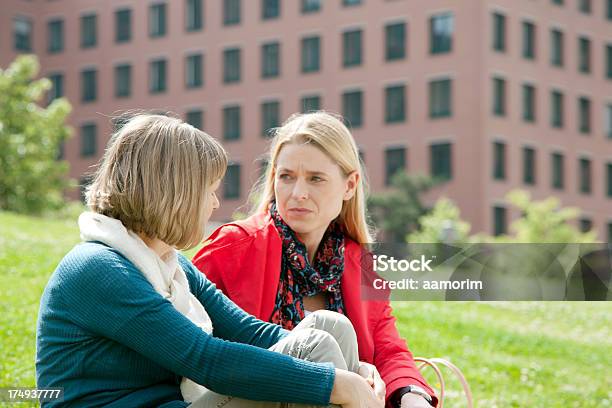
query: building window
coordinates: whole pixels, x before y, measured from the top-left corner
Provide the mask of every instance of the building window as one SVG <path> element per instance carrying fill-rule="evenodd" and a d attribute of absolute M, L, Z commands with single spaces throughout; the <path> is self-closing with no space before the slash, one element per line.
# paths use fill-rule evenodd
<path fill-rule="evenodd" d="M 580 97 L 578 100 L 578 112 L 579 116 L 578 118 L 579 132 L 585 134 L 591 133 L 591 103 L 589 99 L 585 97 Z"/>
<path fill-rule="evenodd" d="M 552 3 L 556 5 L 562 6 L 564 4 L 564 0 L 552 0 Z"/>
<path fill-rule="evenodd" d="M 584 217 L 580 219 L 579 223 L 581 232 L 586 233 L 590 231 L 593 227 L 593 223 L 591 219 L 589 218 Z"/>
<path fill-rule="evenodd" d="M 447 53 L 452 51 L 452 44 L 454 28 L 454 17 L 452 13 L 445 13 L 432 16 L 430 19 L 430 53 L 433 54 Z"/>
<path fill-rule="evenodd" d="M 607 138 L 612 139 L 612 103 L 611 103 L 606 106 L 605 105 L 604 120 L 604 131 Z"/>
<path fill-rule="evenodd" d="M 238 48 L 231 48 L 223 50 L 223 83 L 231 83 L 240 82 L 241 78 L 241 50 Z"/>
<path fill-rule="evenodd" d="M 606 60 L 605 64 L 606 66 L 605 70 L 607 79 L 612 79 L 612 44 L 607 44 L 606 46 L 606 50 L 605 54 L 606 54 L 605 60 Z"/>
<path fill-rule="evenodd" d="M 452 84 L 451 79 L 433 80 L 429 82 L 429 108 L 431 118 L 450 117 L 452 114 Z"/>
<path fill-rule="evenodd" d="M 97 14 L 88 14 L 81 16 L 80 21 L 80 38 L 81 36 L 80 44 L 81 48 L 91 48 L 97 45 Z"/>
<path fill-rule="evenodd" d="M 579 54 L 579 61 L 578 68 L 581 73 L 590 73 L 591 69 L 591 42 L 588 38 L 584 37 L 580 37 L 578 40 Z"/>
<path fill-rule="evenodd" d="M 612 243 L 612 222 L 609 222 L 608 225 L 608 237 L 607 241 L 608 243 Z"/>
<path fill-rule="evenodd" d="M 185 121 L 196 128 L 202 130 L 203 128 L 203 111 L 199 109 L 192 109 L 194 110 L 189 110 L 186 114 Z"/>
<path fill-rule="evenodd" d="M 47 99 L 48 103 L 51 103 L 54 99 L 60 98 L 64 96 L 64 78 L 63 74 L 59 73 L 55 73 L 48 76 L 51 83 L 51 87 L 48 92 Z"/>
<path fill-rule="evenodd" d="M 201 30 L 203 26 L 203 13 L 202 0 L 186 0 L 185 13 L 185 28 L 187 32 L 197 31 Z"/>
<path fill-rule="evenodd" d="M 348 126 L 354 128 L 360 128 L 363 124 L 363 120 L 362 116 L 363 108 L 362 104 L 363 98 L 363 92 L 359 90 L 342 93 L 342 102 L 343 116 Z"/>
<path fill-rule="evenodd" d="M 362 30 L 358 29 L 344 32 L 342 36 L 343 38 L 343 66 L 348 67 L 361 65 L 362 61 Z"/>
<path fill-rule="evenodd" d="M 279 42 L 270 42 L 262 45 L 261 50 L 261 74 L 262 78 L 272 78 L 280 76 L 280 46 Z"/>
<path fill-rule="evenodd" d="M 261 104 L 261 120 L 262 126 L 261 133 L 263 137 L 271 137 L 274 135 L 274 131 L 280 124 L 280 102 L 276 101 L 268 101 Z"/>
<path fill-rule="evenodd" d="M 493 78 L 493 100 L 492 113 L 496 116 L 506 116 L 506 83 L 505 79 L 497 77 L 498 78 Z"/>
<path fill-rule="evenodd" d="M 385 150 L 385 185 L 390 186 L 393 177 L 399 172 L 403 172 L 406 168 L 406 149 L 403 147 L 396 147 L 394 148 L 389 148 Z"/>
<path fill-rule="evenodd" d="M 404 85 L 396 85 L 385 88 L 385 123 L 392 123 L 405 122 L 406 118 L 406 106 L 405 99 L 406 89 Z"/>
<path fill-rule="evenodd" d="M 56 19 L 48 22 L 48 40 L 47 49 L 49 53 L 57 53 L 63 51 L 64 47 L 64 21 L 60 19 Z"/>
<path fill-rule="evenodd" d="M 358 5 L 362 3 L 362 0 L 342 0 L 343 7 L 344 6 L 351 6 Z"/>
<path fill-rule="evenodd" d="M 502 142 L 493 142 L 493 178 L 496 180 L 506 180 L 506 144 Z"/>
<path fill-rule="evenodd" d="M 300 105 L 301 105 L 301 112 L 304 113 L 321 110 L 321 97 L 317 95 L 310 95 L 302 97 Z"/>
<path fill-rule="evenodd" d="M 493 232 L 494 236 L 499 236 L 507 233 L 507 211 L 505 207 L 499 206 L 493 206 Z"/>
<path fill-rule="evenodd" d="M 608 162 L 606 165 L 607 183 L 606 193 L 608 198 L 612 198 L 612 162 Z"/>
<path fill-rule="evenodd" d="M 593 11 L 592 10 L 591 0 L 579 0 L 578 2 L 579 4 L 578 5 L 579 9 L 582 13 L 589 14 Z"/>
<path fill-rule="evenodd" d="M 267 19 L 275 19 L 280 17 L 280 0 L 261 0 L 262 10 L 262 19 L 266 20 Z"/>
<path fill-rule="evenodd" d="M 202 87 L 203 81 L 203 58 L 202 54 L 193 54 L 187 56 L 185 62 L 186 62 L 185 67 L 186 68 L 185 75 L 185 86 L 189 89 L 198 88 Z"/>
<path fill-rule="evenodd" d="M 563 153 L 552 153 L 551 158 L 551 184 L 552 188 L 559 190 L 564 189 L 565 185 L 565 161 Z"/>
<path fill-rule="evenodd" d="M 149 8 L 149 36 L 154 38 L 155 37 L 160 37 L 165 36 L 166 32 L 166 3 L 159 3 L 157 4 L 152 4 Z"/>
<path fill-rule="evenodd" d="M 564 63 L 564 37 L 563 32 L 554 28 L 551 32 L 551 37 L 550 62 L 552 66 L 562 67 Z"/>
<path fill-rule="evenodd" d="M 129 97 L 131 94 L 131 65 L 127 64 L 123 64 L 115 66 L 115 97 L 120 98 Z"/>
<path fill-rule="evenodd" d="M 522 151 L 523 151 L 523 183 L 529 185 L 534 185 L 536 182 L 536 153 L 534 149 L 528 147 L 524 147 Z"/>
<path fill-rule="evenodd" d="M 95 123 L 88 123 L 81 126 L 80 138 L 81 140 L 81 148 L 80 152 L 81 157 L 91 157 L 96 155 L 97 151 L 97 127 Z"/>
<path fill-rule="evenodd" d="M 452 145 L 449 143 L 438 143 L 430 145 L 430 171 L 433 179 L 446 181 L 452 179 Z"/>
<path fill-rule="evenodd" d="M 223 25 L 233 25 L 240 24 L 241 18 L 241 0 L 223 0 Z"/>
<path fill-rule="evenodd" d="M 501 52 L 505 52 L 506 48 L 506 16 L 500 13 L 493 13 L 492 16 L 493 25 L 492 46 L 493 50 Z"/>
<path fill-rule="evenodd" d="M 301 40 L 301 69 L 303 73 L 316 72 L 320 70 L 320 36 L 314 36 L 312 37 L 306 37 Z"/>
<path fill-rule="evenodd" d="M 167 65 L 167 61 L 164 59 L 158 59 L 150 62 L 149 77 L 149 89 L 150 93 L 161 93 L 166 91 Z"/>
<path fill-rule="evenodd" d="M 536 118 L 536 91 L 534 85 L 524 84 L 522 88 L 523 98 L 523 120 L 526 122 L 535 122 Z"/>
<path fill-rule="evenodd" d="M 563 128 L 564 124 L 564 95 L 559 91 L 555 90 L 551 92 L 551 126 L 555 128 Z"/>
<path fill-rule="evenodd" d="M 389 24 L 385 26 L 385 57 L 387 61 L 390 61 L 404 59 L 406 55 L 406 24 L 402 22 L 398 23 Z"/>
<path fill-rule="evenodd" d="M 236 163 L 228 164 L 224 179 L 224 195 L 223 195 L 225 199 L 239 199 L 241 190 L 241 165 Z"/>
<path fill-rule="evenodd" d="M 536 33 L 536 28 L 534 24 L 530 22 L 524 21 L 522 24 L 523 31 L 522 36 L 522 54 L 525 59 L 535 59 L 535 55 Z"/>
<path fill-rule="evenodd" d="M 321 7 L 321 0 L 301 0 L 301 9 L 302 13 L 309 13 L 316 12 L 320 11 Z"/>
<path fill-rule="evenodd" d="M 237 140 L 241 138 L 241 107 L 236 105 L 228 106 L 223 108 L 223 136 L 224 140 Z"/>
<path fill-rule="evenodd" d="M 14 50 L 19 51 L 23 51 L 28 52 L 32 50 L 32 36 L 33 28 L 31 19 L 24 17 L 16 17 L 13 21 Z"/>
<path fill-rule="evenodd" d="M 120 9 L 115 12 L 115 41 L 119 43 L 130 42 L 132 33 L 131 26 L 131 9 Z"/>
<path fill-rule="evenodd" d="M 579 161 L 579 192 L 583 194 L 591 194 L 591 160 L 586 158 L 580 158 Z"/>
<path fill-rule="evenodd" d="M 607 0 L 607 13 L 606 11 L 607 20 L 608 20 L 612 21 L 612 0 Z"/>
<path fill-rule="evenodd" d="M 81 102 L 91 102 L 97 100 L 97 71 L 94 69 L 86 69 L 81 72 Z"/>

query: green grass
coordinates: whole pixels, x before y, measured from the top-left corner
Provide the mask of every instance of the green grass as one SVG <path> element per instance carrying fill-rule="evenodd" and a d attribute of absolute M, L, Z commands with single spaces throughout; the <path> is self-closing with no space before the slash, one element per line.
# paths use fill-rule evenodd
<path fill-rule="evenodd" d="M 462 369 L 471 384 L 477 407 L 590 407 L 612 407 L 612 302 L 500 302 L 486 303 L 464 302 L 394 302 L 400 333 L 407 338 L 413 353 L 418 356 L 435 356 L 448 358 Z M 35 334 L 39 300 L 47 280 L 61 258 L 79 239 L 75 216 L 69 219 L 35 218 L 0 212 L 0 362 L 0 387 L 35 385 Z M 459 383 L 450 381 L 446 408 L 462 407 Z M 433 375 L 427 376 L 433 384 Z"/>

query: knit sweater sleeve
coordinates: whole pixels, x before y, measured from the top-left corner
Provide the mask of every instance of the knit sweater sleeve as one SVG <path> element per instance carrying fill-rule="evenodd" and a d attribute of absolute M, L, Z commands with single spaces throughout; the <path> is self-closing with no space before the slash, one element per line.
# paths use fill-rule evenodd
<path fill-rule="evenodd" d="M 207 334 L 174 308 L 170 302 L 159 295 L 134 265 L 113 250 L 98 244 L 82 244 L 79 255 L 66 260 L 62 282 L 63 299 L 76 323 L 93 334 L 109 338 L 132 349 L 181 376 L 187 377 L 215 392 L 247 399 L 325 405 L 329 403 L 335 373 L 332 365 L 304 361 L 255 346 L 221 339 Z M 219 294 L 211 283 L 203 282 L 199 296 L 219 333 L 230 339 L 241 340 L 259 337 L 271 339 L 278 336 L 264 323 L 259 324 Z M 241 323 L 251 326 L 251 330 L 240 330 Z M 229 333 L 235 328 L 238 334 Z"/>

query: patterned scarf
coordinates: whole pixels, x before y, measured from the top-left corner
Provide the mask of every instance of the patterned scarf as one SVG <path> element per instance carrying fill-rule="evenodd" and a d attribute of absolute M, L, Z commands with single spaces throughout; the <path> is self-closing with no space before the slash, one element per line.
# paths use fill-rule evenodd
<path fill-rule="evenodd" d="M 336 223 L 331 224 L 324 236 L 314 259 L 314 264 L 310 264 L 305 246 L 279 215 L 274 201 L 270 208 L 270 214 L 280 235 L 282 242 L 282 257 L 279 287 L 274 310 L 270 318 L 270 322 L 280 324 L 283 328 L 291 330 L 305 317 L 303 298 L 321 293 L 326 293 L 326 309 L 344 314 L 344 306 L 341 289 L 340 282 L 344 267 L 344 252 L 345 246 L 344 235 Z"/>

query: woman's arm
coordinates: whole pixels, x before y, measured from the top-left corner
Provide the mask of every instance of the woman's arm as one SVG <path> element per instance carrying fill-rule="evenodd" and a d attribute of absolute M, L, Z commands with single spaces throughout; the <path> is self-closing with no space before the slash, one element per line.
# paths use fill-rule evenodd
<path fill-rule="evenodd" d="M 85 244 L 92 253 L 72 260 L 72 271 L 62 277 L 62 298 L 70 318 L 94 335 L 108 338 L 136 351 L 178 375 L 187 377 L 218 393 L 256 400 L 265 400 L 325 405 L 329 403 L 335 375 L 332 365 L 307 362 L 254 346 L 227 341 L 208 335 L 173 307 L 171 303 L 158 294 L 137 269 L 114 251 L 108 249 L 100 250 L 90 248 L 99 244 Z M 231 318 L 220 320 L 219 329 L 226 332 L 232 325 L 224 320 L 231 320 L 237 316 L 250 325 L 252 319 L 242 311 L 230 311 Z M 217 298 L 211 303 L 225 303 Z"/>

